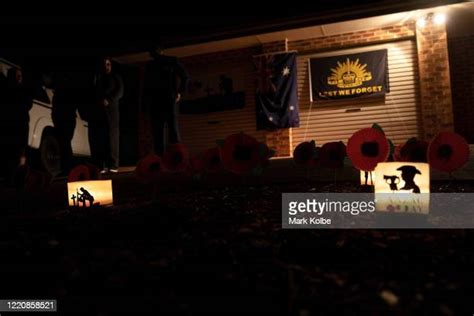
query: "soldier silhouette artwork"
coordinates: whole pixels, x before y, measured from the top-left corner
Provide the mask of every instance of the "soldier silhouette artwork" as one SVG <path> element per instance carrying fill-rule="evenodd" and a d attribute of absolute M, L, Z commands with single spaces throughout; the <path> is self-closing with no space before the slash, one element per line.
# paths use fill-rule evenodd
<path fill-rule="evenodd" d="M 414 178 L 416 174 L 420 174 L 421 176 L 421 173 L 416 167 L 412 166 L 402 166 L 396 169 L 402 172 L 401 176 L 405 183 L 405 185 L 399 190 L 412 190 L 412 193 L 420 193 L 420 189 L 416 184 L 414 180 Z"/>
<path fill-rule="evenodd" d="M 384 180 L 389 186 L 392 192 L 403 190 L 412 190 L 412 193 L 420 193 L 420 189 L 414 180 L 416 174 L 421 174 L 420 170 L 413 166 L 405 165 L 396 169 L 401 172 L 401 177 L 404 182 L 404 186 L 398 189 L 398 185 L 400 182 L 400 178 L 395 175 L 384 175 Z"/>
<path fill-rule="evenodd" d="M 81 187 L 75 196 L 74 193 L 71 197 L 71 198 L 73 201 L 74 206 L 76 206 L 80 207 L 81 205 L 80 203 L 82 203 L 82 208 L 87 206 L 87 200 L 89 203 L 89 207 L 92 207 L 94 204 L 94 198 L 87 190 L 82 187 Z M 77 200 L 77 206 L 76 203 L 76 198 Z"/>
<path fill-rule="evenodd" d="M 76 207 L 77 206 L 76 203 L 77 196 L 74 194 L 72 194 L 71 199 L 73 202 L 73 206 Z"/>
<path fill-rule="evenodd" d="M 389 184 L 390 189 L 394 192 L 399 190 L 398 188 L 398 184 L 400 181 L 399 177 L 395 175 L 391 175 L 391 176 L 384 175 L 384 179 L 387 184 Z"/>

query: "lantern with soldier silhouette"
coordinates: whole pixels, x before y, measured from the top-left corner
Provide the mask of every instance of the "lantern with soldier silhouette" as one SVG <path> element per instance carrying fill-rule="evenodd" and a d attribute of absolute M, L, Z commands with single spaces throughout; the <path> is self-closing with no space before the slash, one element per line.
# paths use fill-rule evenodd
<path fill-rule="evenodd" d="M 408 213 L 428 213 L 429 207 L 430 178 L 429 169 L 429 165 L 425 163 L 397 162 L 389 162 L 385 163 L 379 163 L 374 171 L 378 175 L 375 180 L 375 192 L 376 206 L 377 210 L 382 211 Z"/>
<path fill-rule="evenodd" d="M 103 206 L 112 205 L 113 203 L 112 180 L 95 180 L 93 181 L 82 181 L 68 182 L 68 203 L 70 207 L 84 207 Z"/>

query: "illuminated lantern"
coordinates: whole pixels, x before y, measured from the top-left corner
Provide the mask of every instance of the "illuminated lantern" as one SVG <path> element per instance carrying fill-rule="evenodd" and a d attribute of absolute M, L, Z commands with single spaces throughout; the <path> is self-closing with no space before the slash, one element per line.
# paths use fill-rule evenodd
<path fill-rule="evenodd" d="M 157 181 L 163 169 L 161 157 L 154 154 L 150 154 L 139 161 L 135 170 L 136 175 L 138 179 L 144 182 L 153 182 Z"/>
<path fill-rule="evenodd" d="M 383 132 L 374 128 L 364 128 L 354 133 L 348 141 L 347 148 L 347 154 L 355 168 L 365 171 L 372 171 L 377 165 L 380 162 L 386 161 L 389 155 L 390 147 L 388 142 Z"/>
<path fill-rule="evenodd" d="M 188 151 L 184 145 L 180 143 L 169 145 L 163 157 L 163 166 L 166 171 L 175 172 L 180 172 L 185 171 L 189 164 L 189 155 Z"/>
<path fill-rule="evenodd" d="M 430 166 L 440 171 L 446 172 L 450 173 L 466 164 L 469 158 L 469 145 L 463 137 L 453 132 L 440 132 L 430 143 L 428 149 L 428 159 Z"/>
<path fill-rule="evenodd" d="M 105 206 L 112 205 L 113 201 L 112 180 L 92 180 L 90 181 L 82 181 L 68 182 L 68 203 L 70 207 L 82 207 L 101 206 Z"/>
<path fill-rule="evenodd" d="M 375 182 L 375 171 L 360 171 L 360 184 L 362 185 L 373 186 Z"/>
<path fill-rule="evenodd" d="M 296 146 L 293 153 L 293 159 L 295 163 L 299 165 L 303 165 L 307 167 L 312 167 L 316 165 L 318 157 L 318 150 L 316 146 L 314 139 L 313 141 L 309 142 L 303 142 Z"/>
<path fill-rule="evenodd" d="M 400 148 L 399 153 L 398 161 L 413 162 L 427 162 L 427 158 L 428 142 L 414 138 L 411 138 Z"/>
<path fill-rule="evenodd" d="M 399 162 L 388 162 L 384 163 L 379 163 L 375 169 L 376 176 L 374 185 L 375 193 L 376 207 L 378 211 L 394 212 L 401 213 L 429 213 L 430 175 L 429 164 L 425 163 Z"/>
<path fill-rule="evenodd" d="M 260 153 L 260 144 L 254 137 L 241 133 L 231 135 L 226 138 L 221 148 L 221 156 L 224 167 L 230 171 L 237 174 L 241 174 L 249 172 L 260 165 L 261 160 Z"/>
<path fill-rule="evenodd" d="M 346 155 L 346 147 L 343 142 L 330 142 L 324 144 L 321 148 L 319 154 L 319 161 L 322 167 L 331 168 L 335 169 L 338 168 L 342 168 L 344 164 L 344 159 Z"/>
<path fill-rule="evenodd" d="M 218 172 L 218 171 L 222 170 L 222 163 L 221 158 L 220 151 L 218 147 L 217 147 L 206 150 L 205 153 L 204 151 L 203 158 L 204 168 L 207 172 L 212 173 Z"/>

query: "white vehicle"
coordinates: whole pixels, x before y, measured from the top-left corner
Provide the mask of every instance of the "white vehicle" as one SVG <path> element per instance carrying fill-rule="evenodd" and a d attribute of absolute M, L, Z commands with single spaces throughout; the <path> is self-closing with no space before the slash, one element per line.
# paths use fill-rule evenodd
<path fill-rule="evenodd" d="M 54 133 L 54 127 L 51 116 L 52 106 L 51 102 L 54 94 L 53 90 L 43 87 L 50 102 L 39 101 L 35 99 L 29 114 L 30 118 L 29 125 L 29 131 L 28 144 L 30 148 L 38 150 L 41 164 L 48 172 L 54 175 L 60 173 L 60 152 L 59 145 Z M 71 143 L 74 156 L 81 156 L 90 157 L 90 149 L 88 139 L 88 127 L 87 122 L 81 119 L 79 113 L 76 114 L 76 125 L 74 135 Z M 14 67 L 19 67 L 5 60 L 0 58 L 0 72 L 6 76 L 9 68 Z"/>

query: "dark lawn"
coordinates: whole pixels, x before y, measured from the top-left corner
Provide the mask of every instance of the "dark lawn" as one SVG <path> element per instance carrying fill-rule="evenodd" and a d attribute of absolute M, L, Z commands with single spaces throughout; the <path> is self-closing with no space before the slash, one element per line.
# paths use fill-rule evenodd
<path fill-rule="evenodd" d="M 283 184 L 267 186 L 237 186 L 220 189 L 200 188 L 176 193 L 177 187 L 159 194 L 156 203 L 151 204 L 149 188 L 125 181 L 116 181 L 117 204 L 114 208 L 65 212 L 58 201 L 62 188 L 48 191 L 49 198 L 25 202 L 23 213 L 14 212 L 12 199 L 5 203 L 5 211 L 0 221 L 0 298 L 57 298 L 60 314 L 101 315 L 173 314 L 192 315 L 198 314 L 239 315 L 267 314 L 278 315 L 362 314 L 369 315 L 443 314 L 447 315 L 472 314 L 474 310 L 473 295 L 474 232 L 464 230 L 281 230 L 281 192 L 356 192 L 361 189 L 352 183 L 325 184 L 321 183 Z M 474 192 L 474 186 L 467 183 L 450 184 L 436 182 L 431 189 L 435 192 L 460 191 Z"/>

